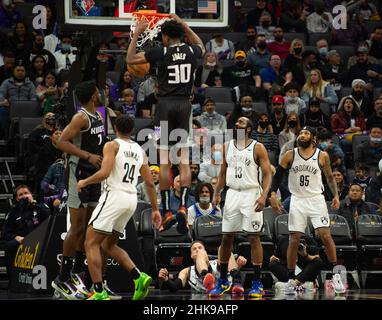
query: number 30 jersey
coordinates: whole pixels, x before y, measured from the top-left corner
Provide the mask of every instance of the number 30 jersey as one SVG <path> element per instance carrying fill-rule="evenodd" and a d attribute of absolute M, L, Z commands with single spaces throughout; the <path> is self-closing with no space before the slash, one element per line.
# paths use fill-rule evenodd
<path fill-rule="evenodd" d="M 321 194 L 324 190 L 322 179 L 322 171 L 319 162 L 320 151 L 317 147 L 312 157 L 305 159 L 300 155 L 298 148 L 293 149 L 293 159 L 291 165 L 289 169 L 289 173 L 288 184 L 291 194 L 297 197 L 303 197 L 303 198 L 315 196 Z"/>
<path fill-rule="evenodd" d="M 108 178 L 104 182 L 103 191 L 109 191 L 117 190 L 131 193 L 137 193 L 137 189 L 136 187 L 141 167 L 144 161 L 143 149 L 135 142 L 116 138 L 115 140 L 119 145 L 119 149 L 116 155 L 114 165 L 112 170 Z"/>
<path fill-rule="evenodd" d="M 231 140 L 228 145 L 227 155 L 226 153 L 227 171 L 226 176 L 227 186 L 235 190 L 242 190 L 260 187 L 261 176 L 261 172 L 260 168 L 256 162 L 254 158 L 254 153 L 257 142 L 254 139 L 246 148 L 239 150 L 236 145 L 236 140 Z"/>

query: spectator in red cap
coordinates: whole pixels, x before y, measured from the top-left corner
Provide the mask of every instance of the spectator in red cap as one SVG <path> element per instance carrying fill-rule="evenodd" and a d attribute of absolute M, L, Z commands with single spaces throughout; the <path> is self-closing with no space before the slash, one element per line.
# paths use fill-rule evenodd
<path fill-rule="evenodd" d="M 287 116 L 285 112 L 285 108 L 284 103 L 285 101 L 283 96 L 279 95 L 276 95 L 272 97 L 272 113 L 270 117 L 270 122 L 272 126 L 273 130 L 273 134 L 274 132 L 277 136 L 284 128 Z"/>

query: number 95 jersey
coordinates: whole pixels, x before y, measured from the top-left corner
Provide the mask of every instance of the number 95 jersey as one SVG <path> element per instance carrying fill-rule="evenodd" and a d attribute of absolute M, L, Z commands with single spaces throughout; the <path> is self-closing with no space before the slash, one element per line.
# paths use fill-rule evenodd
<path fill-rule="evenodd" d="M 104 181 L 103 190 L 106 191 L 122 191 L 130 193 L 137 193 L 137 189 L 136 187 L 141 167 L 144 161 L 143 149 L 136 143 L 132 141 L 128 141 L 117 138 L 113 140 L 119 144 L 119 149 L 117 154 L 115 158 L 115 162 L 112 170 L 108 178 Z"/>
<path fill-rule="evenodd" d="M 320 150 L 317 148 L 312 156 L 307 159 L 304 158 L 300 155 L 298 147 L 293 150 L 293 160 L 289 169 L 288 185 L 290 193 L 297 197 L 310 197 L 318 195 L 323 193 L 324 189 L 322 181 L 322 171 L 319 162 Z"/>
<path fill-rule="evenodd" d="M 260 187 L 261 175 L 261 171 L 259 167 L 254 158 L 255 149 L 257 142 L 254 140 L 246 147 L 242 149 L 237 148 L 235 140 L 231 140 L 228 145 L 227 156 L 226 154 L 227 170 L 226 180 L 227 182 L 227 186 L 235 190 L 244 190 L 249 189 L 256 188 Z"/>

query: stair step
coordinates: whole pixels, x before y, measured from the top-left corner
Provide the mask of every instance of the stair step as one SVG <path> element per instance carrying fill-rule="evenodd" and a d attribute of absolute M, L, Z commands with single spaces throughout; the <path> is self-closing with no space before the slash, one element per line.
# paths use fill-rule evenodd
<path fill-rule="evenodd" d="M 17 158 L 15 157 L 0 157 L 0 163 L 1 161 L 4 162 L 11 162 L 15 163 L 17 162 Z"/>

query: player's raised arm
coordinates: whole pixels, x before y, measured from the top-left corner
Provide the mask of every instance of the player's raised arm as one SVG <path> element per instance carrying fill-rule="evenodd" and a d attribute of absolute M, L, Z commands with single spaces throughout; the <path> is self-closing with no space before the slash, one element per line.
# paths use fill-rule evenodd
<path fill-rule="evenodd" d="M 274 176 L 271 188 L 271 192 L 270 203 L 273 210 L 279 213 L 281 213 L 281 205 L 278 200 L 276 194 L 288 167 L 289 167 L 293 157 L 293 150 L 288 150 L 285 154 L 281 160 Z"/>
<path fill-rule="evenodd" d="M 260 165 L 262 173 L 262 193 L 256 201 L 255 206 L 255 211 L 262 211 L 265 206 L 268 195 L 271 188 L 272 182 L 272 176 L 270 163 L 267 151 L 262 143 L 257 143 L 255 150 L 255 157 Z"/>
<path fill-rule="evenodd" d="M 320 157 L 319 161 L 326 179 L 328 186 L 330 189 L 333 196 L 332 204 L 332 208 L 334 209 L 338 209 L 340 204 L 339 196 L 338 193 L 337 184 L 332 172 L 329 155 L 327 153 L 323 151 L 324 152 L 320 152 Z"/>
<path fill-rule="evenodd" d="M 147 63 L 147 61 L 143 52 L 136 53 L 136 47 L 139 35 L 145 30 L 147 26 L 147 22 L 142 21 L 138 21 L 132 38 L 131 39 L 127 52 L 126 63 L 131 65 L 138 64 Z"/>
<path fill-rule="evenodd" d="M 183 22 L 179 16 L 175 14 L 170 14 L 170 17 L 173 19 L 177 22 L 181 24 L 186 35 L 191 43 L 200 47 L 202 55 L 203 57 L 204 55 L 206 50 L 205 49 L 203 42 L 197 34 L 189 27 L 187 23 Z"/>

